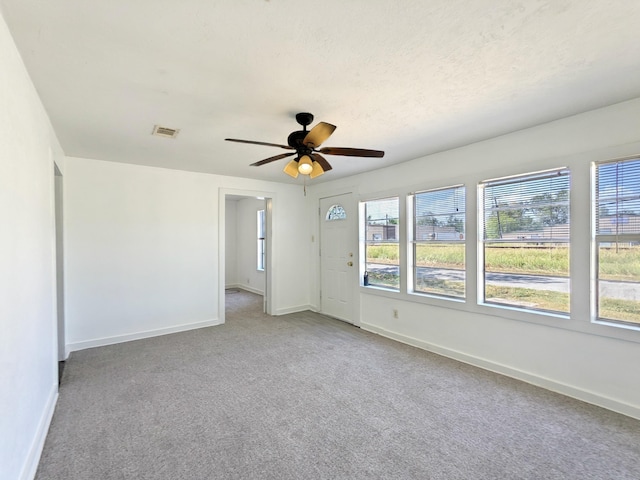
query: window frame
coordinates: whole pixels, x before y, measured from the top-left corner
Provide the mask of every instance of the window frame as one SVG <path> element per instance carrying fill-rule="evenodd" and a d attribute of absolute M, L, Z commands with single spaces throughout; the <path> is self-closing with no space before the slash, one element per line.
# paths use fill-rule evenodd
<path fill-rule="evenodd" d="M 638 168 L 640 169 L 640 155 L 626 157 L 592 162 L 591 185 L 592 198 L 591 203 L 591 223 L 592 247 L 591 258 L 592 272 L 591 319 L 592 323 L 603 325 L 640 331 L 640 323 L 613 318 L 601 317 L 600 312 L 601 297 L 600 292 L 600 245 L 604 243 L 614 243 L 617 249 L 620 243 L 640 243 L 640 232 L 620 233 L 617 228 L 619 215 L 625 215 L 616 211 L 615 215 L 616 233 L 600 233 L 601 217 L 600 212 L 599 183 L 600 177 L 599 170 L 600 166 L 619 164 L 630 162 L 638 162 Z M 622 186 L 616 179 L 616 192 L 615 199 L 617 208 L 618 202 L 618 189 Z M 640 180 L 640 170 L 638 174 Z"/>
<path fill-rule="evenodd" d="M 497 307 L 532 313 L 555 316 L 562 318 L 571 318 L 571 273 L 570 269 L 571 255 L 571 171 L 568 166 L 554 168 L 489 179 L 478 182 L 478 197 L 477 220 L 478 242 L 477 270 L 478 304 L 493 308 Z M 487 245 L 503 245 L 533 244 L 565 245 L 567 252 L 567 268 L 566 272 L 567 292 L 566 311 L 531 307 L 526 306 L 526 302 L 510 302 L 506 300 L 502 302 L 487 298 Z M 535 187 L 531 193 L 519 196 L 514 194 L 519 200 L 528 198 L 531 194 L 539 192 L 558 195 L 566 190 L 566 200 L 539 203 L 535 204 L 523 201 L 515 206 L 505 205 L 492 207 L 488 210 L 495 210 L 497 215 L 502 211 L 522 212 L 522 217 L 526 214 L 527 208 L 553 208 L 557 206 L 564 206 L 567 220 L 565 224 L 566 237 L 556 237 L 549 233 L 549 238 L 529 238 L 517 236 L 518 231 L 505 233 L 516 233 L 514 237 L 491 239 L 487 238 L 487 206 L 485 202 L 487 188 L 524 184 L 535 181 L 566 177 L 567 189 L 555 189 L 548 192 Z M 507 274 L 531 276 L 555 276 L 546 274 L 542 275 L 506 271 Z M 498 216 L 498 233 L 502 238 L 502 232 Z M 554 225 L 546 226 L 552 230 Z M 533 233 L 525 230 L 521 233 Z"/>
<path fill-rule="evenodd" d="M 412 272 L 408 284 L 409 293 L 421 296 L 433 297 L 448 300 L 465 301 L 467 296 L 467 275 L 466 252 L 467 241 L 466 222 L 466 199 L 467 189 L 465 183 L 452 185 L 421 190 L 409 194 L 410 199 L 407 203 L 410 207 L 407 213 L 407 217 L 411 216 L 411 222 L 406 222 L 411 229 L 407 236 L 409 240 L 411 255 L 407 269 L 407 273 Z M 451 245 L 462 245 L 463 259 L 463 280 L 463 290 L 461 295 L 451 295 L 418 289 L 418 268 L 417 253 L 419 245 Z M 425 194 L 433 194 L 450 191 L 455 197 L 458 191 L 462 193 L 458 204 L 462 206 L 455 211 L 451 210 L 445 213 L 432 214 L 433 217 L 459 215 L 462 219 L 462 238 L 456 239 L 432 239 L 417 239 L 419 229 L 418 220 L 418 196 Z M 435 229 L 438 225 L 434 223 L 433 227 L 435 235 Z M 454 234 L 459 233 L 454 230 Z"/>
<path fill-rule="evenodd" d="M 266 253 L 266 209 L 258 209 L 257 212 L 257 271 L 263 272 L 265 271 Z"/>
<path fill-rule="evenodd" d="M 401 204 L 401 195 L 397 194 L 390 194 L 383 196 L 362 200 L 360 209 L 362 216 L 360 223 L 362 229 L 361 270 L 363 275 L 361 275 L 361 286 L 374 289 L 396 293 L 403 291 L 403 287 L 404 257 L 401 251 L 402 249 L 403 227 L 401 219 L 403 215 Z M 368 240 L 369 228 L 369 215 L 368 210 L 369 204 L 395 200 L 397 204 L 397 223 L 390 225 L 395 225 L 394 232 L 395 237 L 392 242 L 385 242 L 384 237 L 374 243 L 388 243 L 397 245 L 398 251 L 398 258 L 397 263 L 389 264 L 397 267 L 397 279 L 398 283 L 397 287 L 382 284 L 372 283 L 368 268 L 368 266 L 375 263 L 367 261 L 367 251 L 368 247 L 373 241 Z M 384 231 L 379 234 L 383 235 Z"/>

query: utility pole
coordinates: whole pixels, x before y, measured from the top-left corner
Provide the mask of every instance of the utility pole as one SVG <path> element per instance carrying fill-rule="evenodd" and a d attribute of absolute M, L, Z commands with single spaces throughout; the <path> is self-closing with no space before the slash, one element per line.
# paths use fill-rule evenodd
<path fill-rule="evenodd" d="M 502 231 L 500 219 L 500 216 L 498 208 L 498 203 L 496 198 L 495 196 L 493 197 L 496 210 L 497 219 L 498 227 L 498 234 L 500 239 L 502 239 Z"/>

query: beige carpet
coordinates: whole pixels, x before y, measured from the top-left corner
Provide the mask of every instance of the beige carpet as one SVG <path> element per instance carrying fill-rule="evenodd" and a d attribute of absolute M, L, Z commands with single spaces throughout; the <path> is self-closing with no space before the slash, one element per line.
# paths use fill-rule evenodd
<path fill-rule="evenodd" d="M 261 313 L 262 297 L 244 292 L 228 294 L 226 325 L 75 352 L 65 366 L 59 399 L 36 479 L 59 479 L 475 479 L 640 479 L 640 422 L 635 420 L 504 377 L 385 339 L 311 312 L 269 318 Z"/>

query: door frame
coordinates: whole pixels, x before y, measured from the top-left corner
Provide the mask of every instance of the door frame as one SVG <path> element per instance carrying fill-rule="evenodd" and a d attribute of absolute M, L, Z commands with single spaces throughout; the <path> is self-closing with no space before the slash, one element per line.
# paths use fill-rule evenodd
<path fill-rule="evenodd" d="M 56 267 L 55 272 L 56 294 L 57 334 L 57 348 L 58 362 L 65 361 L 69 355 L 67 351 L 66 342 L 65 301 L 64 248 L 64 183 L 62 171 L 52 159 L 54 171 L 54 207 L 55 229 L 55 243 Z M 52 154 L 50 150 L 50 157 L 52 158 Z"/>
<path fill-rule="evenodd" d="M 352 188 L 348 190 L 338 193 L 325 194 L 319 195 L 317 199 L 318 219 L 318 268 L 317 273 L 318 285 L 317 304 L 320 313 L 323 313 L 322 300 L 320 293 L 322 285 L 322 262 L 321 255 L 323 238 L 322 237 L 322 224 L 325 212 L 322 211 L 321 203 L 324 200 L 345 195 L 349 195 L 349 206 L 350 214 L 354 216 L 351 231 L 349 234 L 352 239 L 350 246 L 354 255 L 353 259 L 354 265 L 349 282 L 351 285 L 351 318 L 352 322 L 346 322 L 360 327 L 360 311 L 359 282 L 360 261 L 359 236 L 359 209 L 357 197 Z"/>
<path fill-rule="evenodd" d="M 226 321 L 225 307 L 226 261 L 226 195 L 253 197 L 263 197 L 265 201 L 265 223 L 266 231 L 265 254 L 265 279 L 264 302 L 264 312 L 271 316 L 275 310 L 274 301 L 277 288 L 273 281 L 272 259 L 273 255 L 273 214 L 276 201 L 276 192 L 249 190 L 220 188 L 218 199 L 218 311 L 218 320 L 221 325 Z"/>

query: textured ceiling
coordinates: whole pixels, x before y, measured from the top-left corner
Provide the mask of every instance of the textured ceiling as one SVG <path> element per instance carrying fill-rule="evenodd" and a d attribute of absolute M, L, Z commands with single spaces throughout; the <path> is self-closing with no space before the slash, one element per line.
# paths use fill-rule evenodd
<path fill-rule="evenodd" d="M 387 151 L 383 159 L 326 156 L 335 169 L 313 182 L 333 179 L 403 161 L 640 96 L 640 44 L 636 32 L 640 21 L 640 0 L 434 0 L 426 1 L 322 0 L 222 0 L 196 1 L 0 0 L 0 7 L 67 155 L 203 172 L 294 182 L 282 172 L 286 159 L 260 167 L 249 167 L 249 163 L 284 152 L 275 148 L 223 142 L 226 136 L 285 144 L 288 133 L 298 129 L 294 114 L 304 110 L 339 127 L 324 146 L 371 148 Z M 154 123 L 181 130 L 176 140 L 151 136 Z"/>

